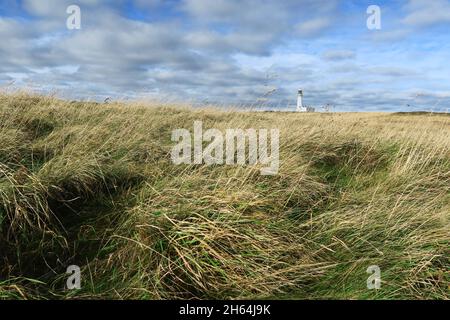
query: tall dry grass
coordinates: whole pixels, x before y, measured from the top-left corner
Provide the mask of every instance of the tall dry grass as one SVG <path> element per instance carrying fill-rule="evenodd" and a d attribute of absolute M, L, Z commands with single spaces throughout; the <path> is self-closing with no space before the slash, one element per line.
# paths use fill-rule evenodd
<path fill-rule="evenodd" d="M 0 298 L 90 298 L 95 299 L 240 298 L 449 299 L 450 179 L 450 118 L 443 114 L 408 115 L 380 113 L 310 114 L 223 111 L 141 103 L 80 103 L 24 94 L 1 94 L 0 102 Z M 261 176 L 257 166 L 231 166 L 173 165 L 170 158 L 172 129 L 192 129 L 195 120 L 202 120 L 205 128 L 280 128 L 280 170 L 277 176 Z M 82 290 L 64 291 L 66 267 L 72 264 L 82 267 Z M 366 288 L 367 268 L 378 264 L 382 273 L 382 288 L 374 291 Z"/>

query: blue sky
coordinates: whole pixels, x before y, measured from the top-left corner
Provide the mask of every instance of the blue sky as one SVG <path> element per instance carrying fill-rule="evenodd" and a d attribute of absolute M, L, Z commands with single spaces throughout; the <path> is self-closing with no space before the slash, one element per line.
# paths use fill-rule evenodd
<path fill-rule="evenodd" d="M 450 0 L 400 0 L 388 1 L 292 0 L 277 1 L 261 0 L 44 0 L 0 0 L 0 88 L 24 88 L 44 92 L 53 92 L 65 98 L 99 100 L 109 97 L 120 99 L 144 98 L 230 105 L 242 104 L 284 109 L 295 104 L 296 89 L 301 88 L 305 91 L 305 103 L 318 108 L 329 103 L 340 111 L 404 111 L 425 110 L 446 111 L 450 104 Z M 67 7 L 74 4 L 81 8 L 81 30 L 67 30 Z M 381 10 L 381 30 L 368 30 L 366 23 L 369 16 L 366 11 L 369 5 L 377 5 Z"/>

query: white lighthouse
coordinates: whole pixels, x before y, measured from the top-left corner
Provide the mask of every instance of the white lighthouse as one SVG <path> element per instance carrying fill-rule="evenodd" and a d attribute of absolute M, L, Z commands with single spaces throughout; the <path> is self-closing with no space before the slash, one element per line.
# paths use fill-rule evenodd
<path fill-rule="evenodd" d="M 296 111 L 299 112 L 307 112 L 307 108 L 303 106 L 303 90 L 298 90 L 297 105 Z"/>

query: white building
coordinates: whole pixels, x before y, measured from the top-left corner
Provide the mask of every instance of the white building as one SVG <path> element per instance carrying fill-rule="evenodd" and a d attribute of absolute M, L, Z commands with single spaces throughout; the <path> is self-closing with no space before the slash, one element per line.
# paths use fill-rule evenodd
<path fill-rule="evenodd" d="M 303 106 L 303 92 L 302 90 L 298 90 L 297 105 L 296 111 L 299 112 L 307 112 L 307 108 Z"/>

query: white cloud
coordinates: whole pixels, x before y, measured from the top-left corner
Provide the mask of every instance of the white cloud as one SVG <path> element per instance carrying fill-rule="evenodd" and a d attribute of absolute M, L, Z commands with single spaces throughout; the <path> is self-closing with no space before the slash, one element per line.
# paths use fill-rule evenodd
<path fill-rule="evenodd" d="M 439 41 L 420 38 L 420 30 L 399 22 L 401 28 L 391 30 L 389 22 L 383 24 L 384 29 L 369 36 L 365 26 L 365 10 L 361 10 L 361 29 L 345 29 L 346 20 L 335 1 L 299 0 L 270 1 L 244 0 L 220 0 L 216 1 L 188 0 L 177 1 L 167 0 L 133 0 L 138 9 L 160 12 L 171 6 L 171 14 L 163 19 L 136 21 L 117 9 L 125 0 L 113 1 L 81 0 L 77 2 L 82 8 L 82 30 L 70 31 L 65 28 L 66 6 L 74 1 L 66 0 L 23 0 L 23 7 L 32 17 L 12 18 L 0 17 L 0 37 L 8 41 L 0 41 L 0 85 L 12 81 L 37 83 L 50 90 L 55 88 L 72 96 L 85 97 L 136 95 L 150 92 L 165 95 L 175 95 L 181 99 L 229 103 L 254 102 L 270 88 L 278 88 L 272 97 L 276 104 L 288 104 L 290 99 L 295 100 L 296 88 L 304 87 L 308 104 L 318 105 L 338 101 L 344 107 L 355 108 L 364 103 L 375 108 L 405 102 L 409 87 L 422 87 L 430 92 L 445 89 L 450 71 L 445 63 L 450 56 L 445 34 Z M 430 23 L 427 19 L 414 18 L 423 2 L 415 0 L 405 11 L 419 25 Z M 398 43 L 392 40 L 407 35 L 418 35 L 412 42 Z M 377 97 L 375 106 L 367 97 Z M 371 41 L 384 38 L 393 42 Z M 425 44 L 431 48 L 423 55 Z M 354 19 L 349 22 L 354 27 Z"/>
<path fill-rule="evenodd" d="M 330 61 L 337 61 L 350 59 L 354 59 L 356 56 L 355 52 L 350 50 L 327 50 L 329 51 L 325 51 L 322 55 L 323 59 Z"/>
<path fill-rule="evenodd" d="M 320 17 L 300 23 L 296 25 L 296 30 L 298 35 L 309 37 L 317 35 L 321 32 L 326 29 L 331 25 L 331 20 L 328 18 Z"/>
<path fill-rule="evenodd" d="M 450 3 L 446 0 L 409 0 L 409 1 L 405 8 L 408 12 L 407 16 L 402 20 L 403 24 L 420 27 L 432 25 L 440 23 L 450 23 Z"/>

